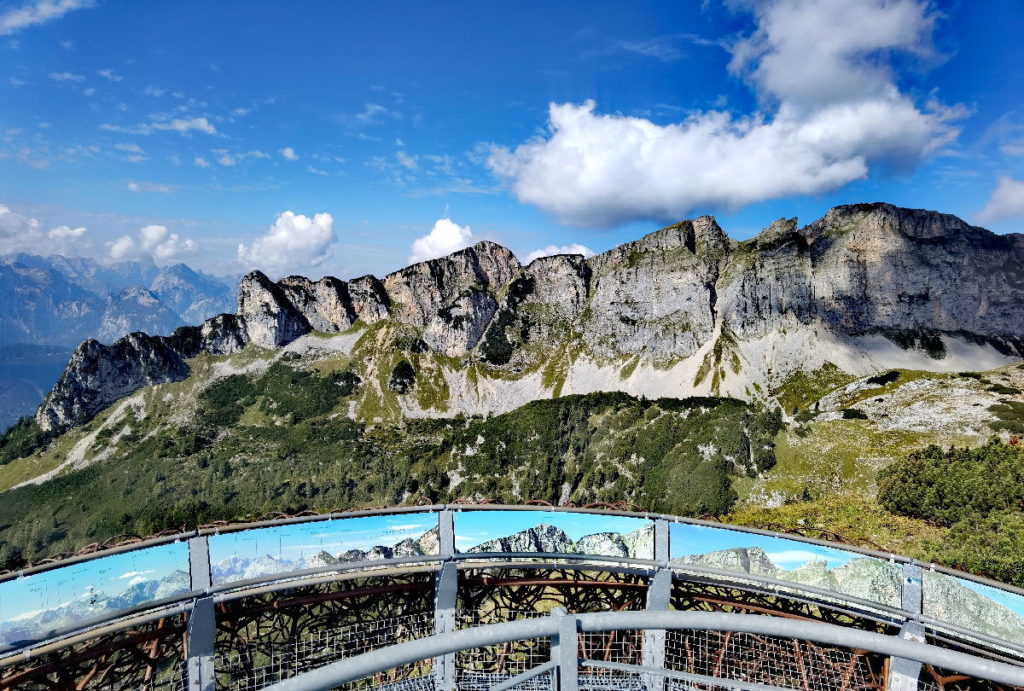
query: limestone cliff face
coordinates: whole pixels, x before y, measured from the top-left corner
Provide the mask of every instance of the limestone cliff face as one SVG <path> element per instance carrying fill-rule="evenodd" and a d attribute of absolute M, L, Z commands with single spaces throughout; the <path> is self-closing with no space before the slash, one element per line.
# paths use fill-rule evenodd
<path fill-rule="evenodd" d="M 419 263 L 389 275 L 384 280 L 384 287 L 391 303 L 391 316 L 398 321 L 424 329 L 423 338 L 432 348 L 449 356 L 463 355 L 476 345 L 497 309 L 494 293 L 512 279 L 521 269 L 519 262 L 509 250 L 491 242 L 483 242 L 444 258 Z"/>
<path fill-rule="evenodd" d="M 799 229 L 796 219 L 779 219 L 751 241 L 735 242 L 709 216 L 678 223 L 589 259 L 576 255 L 545 257 L 523 267 L 509 250 L 487 241 L 448 256 L 407 267 L 380 280 L 369 275 L 349 281 L 288 277 L 276 282 L 254 271 L 240 283 L 238 313 L 218 316 L 167 339 L 132 336 L 106 349 L 86 341 L 36 416 L 42 427 L 63 429 L 82 422 L 115 399 L 151 382 L 177 380 L 188 375 L 187 359 L 201 353 L 230 354 L 252 344 L 276 350 L 312 331 L 334 333 L 388 319 L 413 332 L 428 351 L 502 370 L 502 378 L 488 387 L 520 387 L 507 400 L 552 395 L 517 383 L 516 376 L 532 373 L 552 359 L 584 356 L 594 363 L 644 362 L 661 368 L 692 360 L 717 374 L 703 378 L 696 365 L 652 393 L 671 396 L 684 389 L 718 392 L 717 384 L 741 369 L 741 358 L 776 375 L 800 368 L 809 348 L 843 348 L 862 336 L 883 335 L 904 347 L 915 348 L 922 334 L 996 349 L 1005 355 L 1024 355 L 1024 235 L 997 235 L 948 215 L 881 204 L 835 207 L 821 219 Z M 787 353 L 751 345 L 779 334 L 804 334 Z M 587 390 L 617 385 L 599 377 Z"/>
<path fill-rule="evenodd" d="M 239 314 L 245 319 L 246 329 L 250 342 L 268 348 L 278 348 L 313 330 L 309 320 L 304 312 L 289 299 L 289 294 L 297 295 L 293 285 L 287 283 L 283 285 L 273 282 L 260 272 L 255 271 L 243 277 L 239 289 Z"/>
<path fill-rule="evenodd" d="M 583 331 L 591 335 L 594 352 L 600 357 L 641 354 L 656 361 L 689 356 L 712 337 L 719 308 L 716 285 L 720 273 L 732 250 L 732 244 L 713 218 L 702 217 L 660 230 L 637 241 L 615 248 L 588 261 L 592 274 L 589 310 Z"/>
<path fill-rule="evenodd" d="M 148 336 L 140 331 L 129 335 L 110 346 L 106 346 L 93 339 L 83 342 L 74 352 L 64 372 L 39 409 L 37 420 L 44 429 L 65 429 L 90 418 L 110 403 L 144 386 L 180 380 L 187 376 L 189 368 L 181 354 L 166 338 Z"/>

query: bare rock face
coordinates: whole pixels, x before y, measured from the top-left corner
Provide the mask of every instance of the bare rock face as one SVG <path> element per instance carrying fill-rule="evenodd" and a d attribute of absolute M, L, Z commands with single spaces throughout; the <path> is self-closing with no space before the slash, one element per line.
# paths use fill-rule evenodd
<path fill-rule="evenodd" d="M 315 282 L 300 276 L 293 276 L 279 280 L 278 284 L 282 289 L 292 305 L 306 318 L 312 329 L 327 333 L 341 331 L 349 327 L 357 318 L 348 289 L 348 283 L 332 277 L 327 277 Z"/>
<path fill-rule="evenodd" d="M 589 317 L 581 326 L 598 357 L 614 357 L 637 354 L 659 360 L 690 356 L 710 339 L 714 330 L 718 311 L 717 282 L 720 273 L 731 252 L 731 242 L 712 217 L 704 217 L 660 230 L 637 241 L 620 246 L 588 260 L 592 272 Z"/>
<path fill-rule="evenodd" d="M 104 407 L 144 386 L 183 380 L 190 370 L 178 350 L 168 345 L 167 339 L 137 332 L 128 335 L 111 346 L 106 346 L 93 339 L 85 341 L 76 349 L 59 381 L 41 405 L 36 418 L 42 428 L 62 430 L 89 419 Z"/>
<path fill-rule="evenodd" d="M 381 281 L 372 276 L 365 276 L 353 280 L 347 284 L 356 318 L 367 324 L 371 324 L 390 317 L 390 299 Z"/>
<path fill-rule="evenodd" d="M 521 268 L 519 262 L 509 250 L 492 242 L 485 241 L 442 258 L 419 263 L 387 276 L 383 283 L 391 302 L 391 316 L 399 322 L 423 328 L 425 341 L 434 349 L 447 355 L 456 356 L 466 353 L 476 345 L 497 309 L 494 292 L 510 281 Z"/>
<path fill-rule="evenodd" d="M 478 349 L 483 359 L 493 365 L 509 365 L 510 369 L 520 369 L 529 365 L 529 354 L 524 347 L 531 345 L 543 349 L 549 349 L 567 337 L 585 309 L 590 291 L 591 270 L 582 255 L 556 255 L 537 259 L 529 265 L 503 289 L 499 308 L 490 322 Z"/>
<path fill-rule="evenodd" d="M 249 343 L 249 337 L 244 317 L 232 314 L 221 314 L 205 321 L 200 328 L 202 346 L 199 351 L 217 355 L 231 354 L 241 351 Z"/>
<path fill-rule="evenodd" d="M 565 553 L 572 550 L 574 543 L 562 529 L 543 523 L 526 530 L 508 536 L 496 538 L 469 549 L 470 553 L 500 552 Z"/>
<path fill-rule="evenodd" d="M 982 228 L 973 227 L 954 216 L 927 211 L 902 209 L 884 203 L 837 207 L 801 231 L 808 243 L 814 269 L 814 294 L 818 302 L 818 314 L 838 329 L 853 333 L 881 329 L 929 329 L 951 332 L 964 331 L 979 335 L 999 337 L 1020 337 L 1024 326 L 1021 311 L 1024 295 L 1024 235 L 996 235 Z"/>
<path fill-rule="evenodd" d="M 278 348 L 309 332 L 312 328 L 305 314 L 290 301 L 284 287 L 272 281 L 259 271 L 253 271 L 242 279 L 239 289 L 239 315 L 245 319 L 246 328 L 250 342 L 269 348 Z"/>

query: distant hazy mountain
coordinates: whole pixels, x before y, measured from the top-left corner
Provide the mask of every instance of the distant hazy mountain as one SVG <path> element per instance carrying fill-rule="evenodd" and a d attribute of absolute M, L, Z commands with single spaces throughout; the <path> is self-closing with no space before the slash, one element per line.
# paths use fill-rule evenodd
<path fill-rule="evenodd" d="M 140 581 L 113 595 L 98 591 L 88 592 L 57 607 L 28 613 L 22 616 L 0 622 L 0 646 L 12 646 L 24 642 L 41 639 L 53 632 L 71 627 L 98 616 L 106 615 L 144 603 L 179 595 L 190 590 L 189 574 L 182 571 L 175 571 L 160 579 Z"/>
<path fill-rule="evenodd" d="M 91 337 L 109 344 L 131 332 L 168 333 L 182 325 L 199 323 L 212 316 L 235 309 L 235 290 L 231 282 L 206 275 L 180 264 L 160 268 L 151 263 L 126 262 L 105 266 L 89 258 L 56 256 L 45 257 L 21 253 L 0 257 L 0 428 L 5 428 L 21 416 L 31 414 L 56 381 L 74 346 Z"/>

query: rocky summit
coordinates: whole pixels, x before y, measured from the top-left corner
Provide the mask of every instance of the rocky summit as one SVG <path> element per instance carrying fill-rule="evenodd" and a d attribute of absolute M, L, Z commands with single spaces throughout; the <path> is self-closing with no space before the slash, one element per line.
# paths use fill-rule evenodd
<path fill-rule="evenodd" d="M 352 357 L 361 381 L 403 417 L 506 412 L 534 399 L 612 389 L 645 396 L 727 395 L 745 399 L 765 399 L 794 373 L 830 366 L 856 377 L 895 367 L 948 371 L 995 368 L 1024 355 L 1024 235 L 997 235 L 949 215 L 876 203 L 836 207 L 812 224 L 799 228 L 796 219 L 779 219 L 750 241 L 732 241 L 711 216 L 681 222 L 588 259 L 575 254 L 544 257 L 523 267 L 510 250 L 486 241 L 442 258 L 416 264 L 379 279 L 369 276 L 353 279 L 287 277 L 275 282 L 256 270 L 241 279 L 237 314 L 223 314 L 165 336 L 132 334 L 108 347 L 90 339 L 77 348 L 57 385 L 38 410 L 36 420 L 42 429 L 59 432 L 87 421 L 110 403 L 146 385 L 179 381 L 190 375 L 190 360 L 202 354 L 225 355 L 253 346 L 271 350 L 323 348 Z M 349 413 L 360 420 L 381 417 L 381 405 L 368 406 L 363 398 Z"/>

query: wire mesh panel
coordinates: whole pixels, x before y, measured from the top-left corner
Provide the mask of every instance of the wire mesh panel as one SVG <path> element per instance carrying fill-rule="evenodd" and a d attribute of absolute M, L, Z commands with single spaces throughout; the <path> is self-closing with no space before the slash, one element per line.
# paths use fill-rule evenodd
<path fill-rule="evenodd" d="M 337 687 L 338 691 L 433 691 L 437 688 L 432 665 L 429 660 L 395 668 Z"/>
<path fill-rule="evenodd" d="M 24 663 L 3 668 L 0 672 L 0 690 L 70 689 L 116 691 L 182 691 L 186 688 L 183 635 L 186 627 L 184 615 L 175 615 L 103 636 L 47 654 L 27 659 Z"/>
<path fill-rule="evenodd" d="M 432 611 L 356 623 L 331 629 L 306 632 L 301 638 L 271 643 L 253 643 L 249 648 L 218 655 L 215 662 L 220 688 L 236 691 L 254 691 L 300 673 L 321 667 L 331 662 L 408 641 L 432 635 L 434 631 L 434 616 Z M 422 667 L 429 667 L 429 661 L 416 666 L 417 670 Z M 404 680 L 400 675 L 391 681 Z"/>
<path fill-rule="evenodd" d="M 219 605 L 217 613 L 218 633 L 215 667 L 219 689 L 254 691 L 270 684 L 343 658 L 434 634 L 433 575 L 423 573 L 352 579 L 294 588 L 284 593 L 271 593 L 244 598 Z"/>
<path fill-rule="evenodd" d="M 668 631 L 666 638 L 666 669 L 723 679 L 813 691 L 884 688 L 884 658 L 858 651 L 818 645 L 811 642 L 746 633 L 707 631 Z"/>

